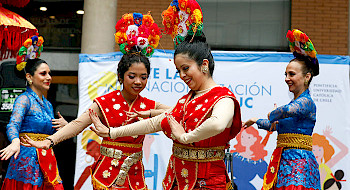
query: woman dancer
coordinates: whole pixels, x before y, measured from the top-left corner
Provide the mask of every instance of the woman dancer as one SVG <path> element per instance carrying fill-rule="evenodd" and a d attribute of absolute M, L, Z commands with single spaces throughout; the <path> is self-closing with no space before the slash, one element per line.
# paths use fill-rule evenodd
<path fill-rule="evenodd" d="M 17 97 L 15 101 L 13 110 L 9 124 L 7 126 L 7 135 L 11 143 L 10 145 L 0 151 L 1 160 L 6 160 L 11 157 L 6 176 L 2 188 L 4 190 L 22 190 L 54 189 L 56 190 L 63 189 L 62 181 L 59 175 L 55 156 L 52 149 L 45 150 L 22 146 L 20 144 L 20 137 L 27 136 L 31 137 L 34 141 L 39 141 L 43 140 L 48 136 L 54 133 L 56 130 L 52 125 L 63 126 L 67 123 L 59 113 L 60 119 L 54 119 L 53 107 L 49 101 L 44 96 L 49 89 L 51 81 L 50 69 L 47 63 L 43 60 L 35 58 L 24 61 L 16 65 L 16 75 L 27 80 L 28 85 L 26 91 Z M 35 35 L 32 41 L 39 39 Z"/>
<path fill-rule="evenodd" d="M 145 55 L 152 55 L 154 46 L 150 46 L 159 42 L 148 42 L 152 45 L 144 44 L 141 47 L 134 39 L 140 41 L 147 37 L 144 31 L 154 30 L 153 33 L 148 31 L 148 39 L 160 39 L 152 35 L 157 35 L 157 27 L 150 14 L 144 15 L 137 13 L 132 14 L 125 14 L 121 20 L 116 24 L 117 32 L 115 35 L 116 41 L 120 46 L 121 50 L 124 54 L 119 62 L 117 70 L 119 81 L 124 87 L 121 91 L 117 90 L 99 97 L 95 99 L 93 104 L 89 108 L 98 114 L 98 117 L 108 126 L 118 127 L 124 125 L 135 122 L 139 119 L 131 116 L 137 114 L 132 112 L 145 113 L 144 111 L 148 111 L 148 118 L 163 112 L 170 107 L 143 97 L 138 94 L 145 88 L 150 71 L 150 64 L 149 60 Z M 142 162 L 142 144 L 144 139 L 144 135 L 136 136 L 131 136 L 113 139 L 107 137 L 103 139 L 100 151 L 101 155 L 92 167 L 92 183 L 95 189 L 147 189 L 144 177 L 144 168 Z M 46 140 L 39 143 L 28 140 L 29 145 L 46 149 L 66 139 L 76 136 L 92 123 L 87 111 L 78 118 L 70 123 L 55 134 L 50 136 Z M 127 36 L 128 39 L 120 39 Z M 120 44 L 121 41 L 125 43 Z"/>
<path fill-rule="evenodd" d="M 311 137 L 316 120 L 316 106 L 310 95 L 308 88 L 313 77 L 319 75 L 319 65 L 313 45 L 307 36 L 299 30 L 288 31 L 287 37 L 290 42 L 290 48 L 296 58 L 290 61 L 286 68 L 285 75 L 285 81 L 289 87 L 289 91 L 294 94 L 294 99 L 288 104 L 277 108 L 268 114 L 268 119 L 263 119 L 251 118 L 242 125 L 246 127 L 256 123 L 259 128 L 267 130 L 277 130 L 278 134 L 277 141 L 277 147 L 272 155 L 271 160 L 264 178 L 263 189 L 281 189 L 320 190 L 320 176 L 317 162 L 312 150 L 312 137 Z"/>
<path fill-rule="evenodd" d="M 163 189 L 196 189 L 200 188 L 215 189 L 226 189 L 230 182 L 223 159 L 225 154 L 225 148 L 229 147 L 229 142 L 241 130 L 240 106 L 234 95 L 227 88 L 217 85 L 212 78 L 214 67 L 214 60 L 204 34 L 200 36 L 187 36 L 184 41 L 177 46 L 174 56 L 174 62 L 182 80 L 187 84 L 191 91 L 179 100 L 175 107 L 160 115 L 150 119 L 140 121 L 126 126 L 115 128 L 110 128 L 103 125 L 95 113 L 91 112 L 90 116 L 96 126 L 91 129 L 101 136 L 115 138 L 132 135 L 143 135 L 163 130 L 166 135 L 173 140 L 173 153 L 169 161 L 167 172 L 163 182 Z"/>

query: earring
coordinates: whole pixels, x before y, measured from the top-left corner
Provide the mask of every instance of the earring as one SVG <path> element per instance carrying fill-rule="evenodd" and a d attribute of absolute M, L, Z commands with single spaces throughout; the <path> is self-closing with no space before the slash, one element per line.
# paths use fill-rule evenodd
<path fill-rule="evenodd" d="M 30 80 L 28 81 L 29 85 L 32 85 L 33 82 Z"/>
<path fill-rule="evenodd" d="M 205 67 L 201 67 L 203 68 L 201 69 L 203 73 L 208 73 L 209 69 L 207 66 L 203 66 Z"/>
<path fill-rule="evenodd" d="M 304 82 L 305 86 L 309 85 L 308 84 L 308 80 L 307 80 Z"/>

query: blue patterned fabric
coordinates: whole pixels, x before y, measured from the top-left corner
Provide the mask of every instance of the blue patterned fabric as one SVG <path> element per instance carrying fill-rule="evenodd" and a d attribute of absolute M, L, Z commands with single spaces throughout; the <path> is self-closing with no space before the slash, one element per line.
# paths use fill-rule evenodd
<path fill-rule="evenodd" d="M 311 97 L 308 89 L 297 98 L 286 105 L 277 108 L 270 113 L 270 120 L 266 119 L 259 119 L 256 123 L 260 129 L 269 130 L 272 122 L 278 121 L 276 128 L 278 134 L 293 133 L 308 135 L 312 135 L 316 120 L 316 106 Z M 292 185 L 297 186 L 303 186 L 306 188 L 321 189 L 320 184 L 320 176 L 316 159 L 312 151 L 300 149 L 286 149 L 282 154 L 276 187 L 287 187 Z"/>
<path fill-rule="evenodd" d="M 9 124 L 7 126 L 7 135 L 10 141 L 16 138 L 19 138 L 19 133 L 36 133 L 52 135 L 56 130 L 52 126 L 51 120 L 54 119 L 53 108 L 50 102 L 45 99 L 44 96 L 42 101 L 34 91 L 31 88 L 27 87 L 27 90 L 16 98 L 13 110 Z M 19 155 L 16 160 L 12 155 L 7 171 L 6 178 L 12 179 L 26 183 L 30 183 L 33 185 L 41 186 L 43 182 L 43 175 L 40 169 L 37 157 L 36 149 L 32 147 L 27 147 L 21 146 Z"/>

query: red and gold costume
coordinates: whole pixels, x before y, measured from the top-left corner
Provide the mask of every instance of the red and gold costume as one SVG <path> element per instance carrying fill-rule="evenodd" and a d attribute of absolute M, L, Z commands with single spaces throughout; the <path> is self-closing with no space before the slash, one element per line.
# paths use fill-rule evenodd
<path fill-rule="evenodd" d="M 114 186 L 123 187 L 134 190 L 147 189 L 145 182 L 144 169 L 142 162 L 142 144 L 144 139 L 144 135 L 137 136 L 122 137 L 114 139 L 108 138 L 103 138 L 100 150 L 101 154 L 99 158 L 92 168 L 92 182 L 95 189 L 110 189 Z M 136 119 L 126 123 L 127 119 L 125 111 L 143 111 L 155 108 L 156 102 L 140 96 L 135 99 L 133 103 L 129 106 L 119 90 L 117 90 L 103 96 L 99 97 L 94 100 L 98 105 L 103 115 L 104 119 L 103 123 L 109 127 L 119 127 L 136 121 Z"/>
<path fill-rule="evenodd" d="M 225 149 L 229 147 L 229 141 L 235 137 L 240 130 L 241 126 L 241 122 L 240 107 L 238 102 L 235 98 L 234 94 L 224 87 L 214 87 L 208 92 L 196 98 L 192 99 L 191 98 L 194 92 L 191 91 L 180 99 L 174 109 L 170 114 L 182 125 L 187 133 L 192 131 L 199 126 L 209 117 L 214 106 L 218 101 L 224 98 L 232 98 L 235 104 L 235 110 L 231 127 L 226 129 L 222 132 L 210 138 L 189 144 L 183 144 L 176 140 L 172 134 L 170 126 L 166 118 L 163 120 L 161 125 L 164 132 L 168 137 L 174 140 L 173 149 L 173 153 L 170 159 L 165 177 L 163 181 L 163 188 L 166 190 L 176 187 L 181 190 L 192 189 L 199 187 L 203 184 L 208 188 L 221 189 L 225 189 L 227 184 L 230 182 L 223 159 L 225 154 Z"/>

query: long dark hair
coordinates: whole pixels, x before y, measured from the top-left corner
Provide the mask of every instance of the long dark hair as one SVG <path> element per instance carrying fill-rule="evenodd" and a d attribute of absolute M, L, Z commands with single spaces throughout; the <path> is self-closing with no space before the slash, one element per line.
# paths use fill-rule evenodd
<path fill-rule="evenodd" d="M 203 32 L 200 36 L 196 36 L 188 35 L 186 36 L 184 41 L 176 47 L 174 55 L 174 59 L 177 54 L 183 54 L 188 55 L 188 57 L 195 61 L 196 61 L 197 65 L 200 66 L 203 64 L 203 60 L 206 59 L 209 61 L 209 66 L 208 64 L 210 76 L 212 76 L 213 75 L 214 67 L 215 66 L 214 61 L 209 44 L 207 42 L 204 34 Z"/>

